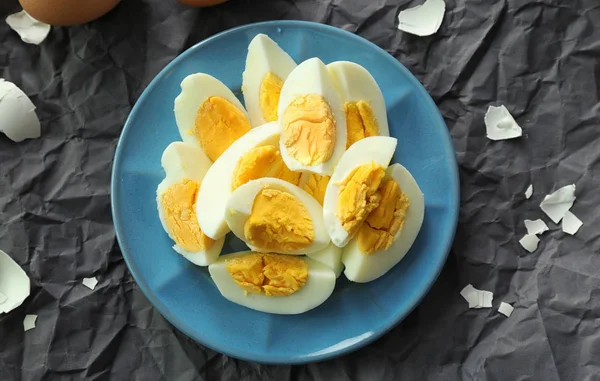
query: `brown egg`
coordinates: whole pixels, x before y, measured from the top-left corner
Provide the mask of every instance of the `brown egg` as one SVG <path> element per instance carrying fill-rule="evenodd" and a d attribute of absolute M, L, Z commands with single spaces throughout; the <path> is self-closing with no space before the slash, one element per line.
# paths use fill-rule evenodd
<path fill-rule="evenodd" d="M 34 18 L 40 21 L 51 25 L 66 26 L 80 24 L 88 22 L 98 18 L 110 11 L 118 4 L 120 0 L 19 0 L 20 3 L 24 10 Z"/>
<path fill-rule="evenodd" d="M 178 0 L 180 3 L 191 6 L 200 7 L 206 7 L 215 5 L 223 3 L 230 0 Z"/>

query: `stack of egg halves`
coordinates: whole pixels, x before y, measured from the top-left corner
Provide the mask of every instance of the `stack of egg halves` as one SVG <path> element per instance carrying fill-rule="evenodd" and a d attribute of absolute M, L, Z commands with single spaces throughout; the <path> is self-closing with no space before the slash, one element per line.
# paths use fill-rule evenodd
<path fill-rule="evenodd" d="M 344 60 L 326 65 L 316 57 L 298 64 L 268 36 L 259 33 L 250 43 L 241 83 L 246 109 L 226 85 L 210 75 L 201 73 L 189 75 L 181 83 L 181 93 L 175 100 L 175 117 L 183 142 L 172 142 L 163 153 L 162 163 L 166 176 L 157 189 L 158 214 L 165 230 L 175 243 L 173 249 L 196 265 L 206 266 L 222 295 L 231 301 L 256 310 L 272 313 L 293 314 L 305 312 L 323 303 L 333 292 L 336 280 L 343 270 L 348 279 L 355 282 L 367 282 L 380 277 L 402 259 L 418 234 L 424 215 L 423 195 L 410 173 L 399 164 L 389 165 L 396 148 L 396 139 L 389 136 L 384 98 L 374 78 L 364 67 Z M 225 237 L 230 232 L 243 241 L 250 250 L 219 257 Z"/>

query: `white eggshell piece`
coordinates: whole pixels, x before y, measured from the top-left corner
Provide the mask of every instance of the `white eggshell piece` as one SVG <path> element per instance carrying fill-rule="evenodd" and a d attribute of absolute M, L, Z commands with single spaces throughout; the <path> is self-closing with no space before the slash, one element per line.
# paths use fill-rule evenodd
<path fill-rule="evenodd" d="M 0 313 L 7 313 L 20 306 L 23 302 L 30 294 L 30 279 L 23 270 L 8 254 L 1 250 L 0 251 Z"/>
<path fill-rule="evenodd" d="M 498 107 L 489 106 L 484 118 L 487 131 L 487 137 L 491 140 L 503 140 L 515 138 L 522 136 L 522 130 L 513 117 L 506 108 L 506 107 L 502 105 Z"/>
<path fill-rule="evenodd" d="M 39 138 L 41 134 L 40 122 L 35 112 L 35 106 L 23 91 L 13 83 L 0 78 L 0 115 L 2 115 L 0 122 L 0 132 L 3 132 L 7 137 L 16 142 L 22 141 L 26 139 Z"/>
<path fill-rule="evenodd" d="M 419 36 L 428 36 L 437 32 L 443 20 L 445 12 L 445 4 L 444 0 L 426 0 L 423 4 L 401 11 L 398 16 L 398 29 L 411 34 Z"/>
<path fill-rule="evenodd" d="M 50 31 L 50 25 L 41 22 L 30 16 L 25 10 L 19 12 L 6 17 L 6 22 L 14 31 L 18 33 L 22 40 L 27 43 L 38 45 L 45 40 Z"/>
<path fill-rule="evenodd" d="M 573 205 L 576 198 L 575 193 L 576 187 L 574 183 L 563 187 L 545 197 L 539 206 L 542 210 L 553 222 L 558 224 L 565 214 Z"/>

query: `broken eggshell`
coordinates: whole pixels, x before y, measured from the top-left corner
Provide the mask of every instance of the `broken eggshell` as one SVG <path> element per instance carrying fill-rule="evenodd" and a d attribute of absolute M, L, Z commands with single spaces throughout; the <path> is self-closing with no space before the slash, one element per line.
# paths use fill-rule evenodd
<path fill-rule="evenodd" d="M 522 136 L 522 129 L 518 124 L 505 106 L 503 105 L 497 107 L 493 106 L 489 106 L 484 118 L 484 122 L 486 127 L 486 134 L 488 139 L 496 141 L 516 138 Z"/>
<path fill-rule="evenodd" d="M 411 34 L 421 36 L 428 36 L 437 32 L 443 20 L 445 12 L 445 4 L 444 0 L 426 0 L 423 4 L 400 12 L 398 16 L 398 29 Z"/>
<path fill-rule="evenodd" d="M 41 134 L 40 123 L 35 111 L 35 106 L 24 92 L 13 83 L 0 78 L 0 114 L 2 117 L 0 120 L 0 131 L 13 141 L 18 142 L 30 138 L 38 138 Z"/>
<path fill-rule="evenodd" d="M 38 45 L 45 40 L 50 31 L 50 25 L 41 22 L 35 19 L 23 10 L 23 11 L 7 16 L 5 21 L 14 31 L 18 33 L 22 40 L 27 43 Z"/>
<path fill-rule="evenodd" d="M 0 313 L 6 313 L 11 311 L 21 305 L 25 299 L 30 295 L 30 279 L 23 270 L 8 254 L 1 250 L 0 251 Z"/>

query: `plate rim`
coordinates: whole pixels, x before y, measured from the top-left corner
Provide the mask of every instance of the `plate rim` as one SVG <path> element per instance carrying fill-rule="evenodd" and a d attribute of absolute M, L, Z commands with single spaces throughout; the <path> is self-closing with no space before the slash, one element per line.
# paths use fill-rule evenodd
<path fill-rule="evenodd" d="M 381 337 L 397 325 L 417 307 L 428 293 L 439 276 L 446 262 L 454 240 L 458 223 L 460 200 L 460 184 L 457 160 L 450 133 L 438 107 L 422 84 L 404 65 L 388 52 L 372 42 L 358 35 L 337 27 L 310 21 L 292 20 L 274 20 L 245 24 L 222 31 L 194 44 L 177 56 L 155 75 L 136 101 L 128 115 L 121 131 L 114 155 L 111 172 L 111 212 L 116 238 L 123 258 L 134 280 L 152 306 L 175 328 L 197 343 L 216 352 L 241 360 L 265 364 L 287 364 L 291 365 L 317 362 L 345 355 L 369 344 Z M 443 243 L 444 253 L 431 265 L 435 267 L 435 274 L 417 294 L 414 304 L 404 311 L 395 314 L 382 329 L 348 345 L 319 355 L 303 355 L 295 357 L 272 357 L 243 351 L 235 353 L 205 344 L 203 338 L 188 330 L 179 318 L 173 315 L 159 299 L 144 280 L 125 246 L 121 244 L 121 233 L 122 229 L 119 208 L 120 203 L 116 196 L 119 185 L 116 176 L 120 170 L 124 150 L 123 137 L 133 123 L 138 110 L 160 80 L 178 64 L 210 42 L 222 37 L 258 27 L 285 28 L 305 28 L 338 35 L 350 39 L 359 44 L 367 45 L 378 50 L 399 70 L 403 72 L 435 111 L 435 118 L 446 127 L 443 132 L 447 136 L 443 143 L 447 151 L 453 152 L 445 158 L 450 161 L 452 184 L 450 184 L 451 197 L 454 201 L 449 208 L 452 226 L 448 235 Z"/>

